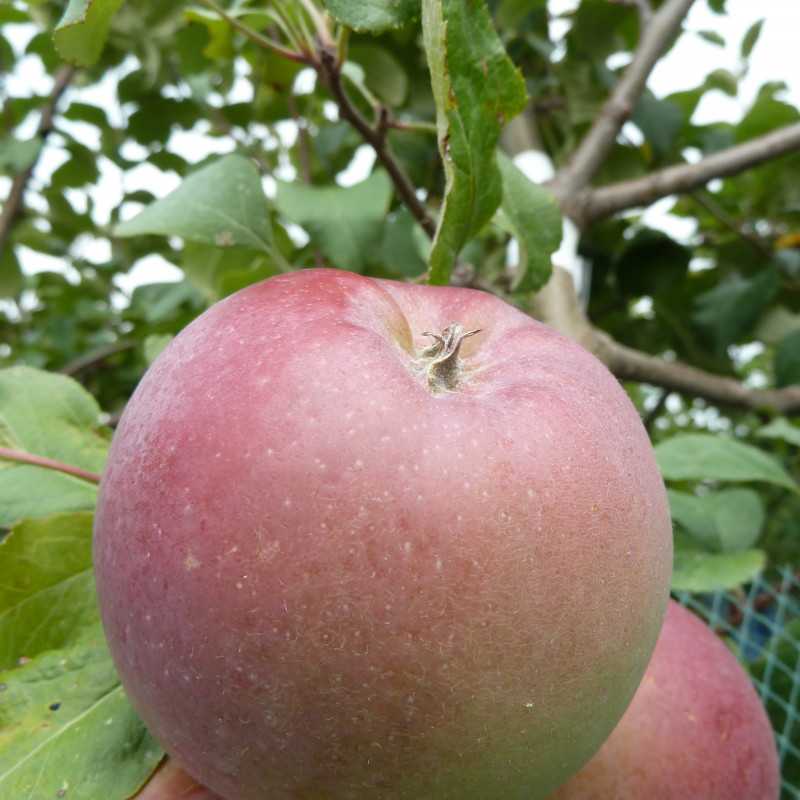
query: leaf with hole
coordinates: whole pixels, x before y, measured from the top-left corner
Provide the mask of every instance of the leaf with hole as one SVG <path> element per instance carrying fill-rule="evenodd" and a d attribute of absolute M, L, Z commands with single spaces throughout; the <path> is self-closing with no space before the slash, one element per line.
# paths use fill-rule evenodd
<path fill-rule="evenodd" d="M 438 143 L 446 178 L 444 200 L 430 256 L 430 281 L 436 284 L 446 284 L 459 253 L 470 237 L 476 233 L 491 219 L 502 201 L 502 179 L 496 161 L 495 152 L 502 126 L 523 109 L 527 99 L 525 85 L 521 75 L 507 55 L 483 0 L 466 4 L 458 0 L 423 0 L 423 36 L 437 112 Z"/>

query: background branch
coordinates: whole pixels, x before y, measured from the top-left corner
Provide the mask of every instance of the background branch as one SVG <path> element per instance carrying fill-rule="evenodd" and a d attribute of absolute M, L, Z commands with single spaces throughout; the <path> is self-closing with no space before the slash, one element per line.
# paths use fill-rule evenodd
<path fill-rule="evenodd" d="M 785 414 L 800 414 L 800 386 L 791 386 L 779 389 L 756 389 L 747 387 L 739 380 L 713 374 L 679 362 L 671 362 L 622 345 L 604 333 L 596 330 L 597 342 L 595 351 L 619 379 L 650 383 L 671 390 L 703 398 L 722 406 L 730 406 L 755 410 L 768 409 Z"/>
<path fill-rule="evenodd" d="M 118 353 L 133 349 L 138 345 L 133 341 L 118 341 L 99 348 L 91 352 L 72 360 L 59 371 L 63 374 L 73 376 L 100 364 L 110 357 Z"/>
<path fill-rule="evenodd" d="M 24 196 L 38 162 L 39 155 L 33 163 L 14 177 L 8 196 L 5 201 L 0 216 L 0 256 L 4 251 L 14 225 L 18 218 L 22 215 L 24 207 Z M 75 68 L 71 66 L 65 66 L 60 69 L 56 75 L 51 93 L 42 110 L 40 119 L 36 134 L 42 141 L 41 153 L 47 138 L 53 130 L 55 114 L 59 100 L 70 83 L 75 72 Z"/>
<path fill-rule="evenodd" d="M 676 193 L 685 193 L 702 186 L 713 179 L 737 174 L 747 169 L 794 151 L 800 151 L 800 123 L 795 123 L 756 138 L 748 142 L 728 148 L 708 156 L 695 164 L 682 164 L 660 170 L 644 177 L 586 191 L 568 203 L 571 212 L 576 212 L 578 219 L 585 224 L 611 215 L 616 212 L 638 206 L 648 205 L 658 199 Z"/>
<path fill-rule="evenodd" d="M 558 173 L 551 186 L 560 200 L 566 198 L 589 184 L 612 147 L 621 128 L 632 112 L 645 87 L 648 78 L 653 68 L 674 37 L 694 0 L 667 0 L 645 28 L 631 63 L 614 89 L 586 135 L 564 168 Z"/>
<path fill-rule="evenodd" d="M 563 269 L 555 268 L 549 284 L 535 297 L 534 306 L 537 317 L 579 343 L 596 355 L 618 379 L 642 382 L 705 399 L 716 404 L 753 410 L 769 409 L 786 414 L 800 414 L 800 386 L 792 386 L 780 389 L 752 389 L 736 379 L 717 375 L 682 363 L 653 356 L 623 345 L 592 325 L 580 307 L 571 276 Z"/>

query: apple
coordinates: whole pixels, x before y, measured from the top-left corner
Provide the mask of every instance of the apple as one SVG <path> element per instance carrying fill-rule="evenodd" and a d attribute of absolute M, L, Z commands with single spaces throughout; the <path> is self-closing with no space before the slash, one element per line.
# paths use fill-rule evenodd
<path fill-rule="evenodd" d="M 720 639 L 699 618 L 671 600 L 659 640 L 643 681 L 623 718 L 595 757 L 576 775 L 551 796 L 551 800 L 683 800 L 777 800 L 780 788 L 779 766 L 773 731 L 764 709 L 744 669 Z"/>
<path fill-rule="evenodd" d="M 228 800 L 453 799 L 543 798 L 588 760 L 614 728 L 636 690 L 657 638 L 668 596 L 672 542 L 665 492 L 646 433 L 624 391 L 595 357 L 496 297 L 479 291 L 376 280 L 339 270 L 303 270 L 253 285 L 215 305 L 175 338 L 144 376 L 119 423 L 102 481 L 95 530 L 95 561 L 100 607 L 111 650 L 130 699 L 158 740 L 197 780 Z"/>

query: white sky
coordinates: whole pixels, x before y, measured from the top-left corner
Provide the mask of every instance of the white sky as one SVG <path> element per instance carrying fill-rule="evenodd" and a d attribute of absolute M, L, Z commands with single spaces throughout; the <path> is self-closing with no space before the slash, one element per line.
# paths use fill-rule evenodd
<path fill-rule="evenodd" d="M 731 98 L 716 90 L 706 94 L 693 118 L 696 123 L 723 119 L 735 123 L 751 104 L 759 87 L 766 81 L 785 81 L 789 87 L 783 99 L 800 106 L 800 60 L 797 55 L 800 5 L 796 0 L 727 0 L 728 14 L 721 17 L 710 11 L 705 0 L 697 0 L 685 24 L 688 31 L 714 30 L 726 39 L 726 47 L 716 46 L 691 33 L 683 36 L 673 51 L 656 66 L 648 85 L 658 96 L 694 87 L 713 69 L 724 68 L 736 73 L 739 69 L 739 42 L 752 23 L 763 17 L 765 21 L 760 39 L 750 59 L 750 71 L 741 84 L 738 98 Z M 177 186 L 178 178 L 145 164 L 125 175 L 107 160 L 101 159 L 101 182 L 90 190 L 96 205 L 98 221 L 104 224 L 125 193 L 144 187 L 158 196 L 163 196 Z M 6 89 L 11 96 L 48 92 L 50 83 L 37 58 L 31 57 L 20 60 L 14 73 L 4 77 Z M 120 287 L 127 295 L 135 285 L 154 281 L 180 280 L 183 273 L 156 256 L 141 260 L 127 276 L 120 276 Z M 211 152 L 229 152 L 231 143 L 202 136 L 202 129 L 192 132 L 174 132 L 169 147 L 198 161 Z M 672 201 L 666 198 L 646 211 L 646 222 L 684 240 L 694 234 L 692 224 L 665 213 Z M 103 106 L 117 125 L 123 122 L 113 100 L 112 81 L 87 89 L 69 90 L 69 97 Z M 23 269 L 29 274 L 49 268 L 63 270 L 63 262 L 23 248 L 21 255 Z M 340 182 L 350 184 L 364 176 L 375 160 L 370 148 L 363 146 Z M 64 152 L 50 146 L 36 168 L 35 185 L 42 185 L 65 158 Z M 107 241 L 86 239 L 78 244 L 82 256 L 101 262 L 110 256 Z M 31 26 L 8 26 L 6 30 L 17 53 L 24 49 L 33 32 Z M 61 122 L 64 127 L 91 148 L 96 144 L 96 131 L 89 125 Z M 539 159 L 522 157 L 519 164 L 535 179 L 546 179 L 548 170 Z M 568 235 L 556 261 L 567 267 L 574 266 L 574 235 Z M 549 0 L 551 11 L 560 12 L 576 6 L 576 0 Z M 70 190 L 67 197 L 79 208 L 85 208 L 86 194 L 81 190 Z M 243 79 L 235 89 L 238 101 L 250 98 L 249 83 Z M 125 154 L 130 157 L 143 157 L 146 151 L 132 144 Z M 283 140 L 290 141 L 294 135 L 291 124 L 278 132 Z M 10 181 L 0 176 L 0 196 L 6 195 Z M 30 129 L 18 132 L 22 136 L 31 135 L 35 120 L 29 121 Z M 274 190 L 274 183 L 268 179 L 264 183 L 268 194 Z M 291 167 L 278 177 L 291 178 Z M 135 62 L 122 67 L 127 71 L 135 67 Z"/>

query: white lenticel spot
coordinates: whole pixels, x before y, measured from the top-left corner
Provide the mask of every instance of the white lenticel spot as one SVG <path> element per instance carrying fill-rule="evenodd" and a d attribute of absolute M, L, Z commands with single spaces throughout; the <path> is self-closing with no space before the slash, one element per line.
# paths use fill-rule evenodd
<path fill-rule="evenodd" d="M 191 571 L 199 567 L 201 563 L 192 553 L 188 553 L 184 561 L 184 566 L 187 571 Z"/>

